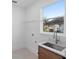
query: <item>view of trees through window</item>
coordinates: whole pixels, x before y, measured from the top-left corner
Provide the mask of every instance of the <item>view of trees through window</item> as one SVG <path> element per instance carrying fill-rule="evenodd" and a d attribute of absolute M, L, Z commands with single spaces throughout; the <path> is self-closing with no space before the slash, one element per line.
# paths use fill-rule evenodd
<path fill-rule="evenodd" d="M 43 8 L 43 31 L 46 32 L 54 32 L 55 30 L 59 33 L 63 33 L 64 31 L 64 20 L 65 10 L 64 6 L 65 8 L 64 4 L 64 0 L 62 0 L 58 1 L 58 2 L 47 6 Z M 56 26 L 57 29 L 55 29 Z"/>

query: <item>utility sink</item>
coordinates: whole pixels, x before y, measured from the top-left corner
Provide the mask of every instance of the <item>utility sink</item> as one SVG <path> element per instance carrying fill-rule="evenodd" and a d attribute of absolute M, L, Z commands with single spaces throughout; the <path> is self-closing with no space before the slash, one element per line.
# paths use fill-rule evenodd
<path fill-rule="evenodd" d="M 57 50 L 60 51 L 61 51 L 66 48 L 64 47 L 62 47 L 56 44 L 53 44 L 48 42 L 43 44 L 44 45 Z"/>

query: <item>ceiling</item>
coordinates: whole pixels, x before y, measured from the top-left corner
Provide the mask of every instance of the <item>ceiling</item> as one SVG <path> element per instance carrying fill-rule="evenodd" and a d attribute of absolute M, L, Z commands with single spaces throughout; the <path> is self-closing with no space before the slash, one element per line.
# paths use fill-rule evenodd
<path fill-rule="evenodd" d="M 35 2 L 36 1 L 38 0 L 11 0 L 13 1 L 17 1 L 17 3 L 13 3 L 11 4 L 17 5 L 21 7 L 26 7 Z"/>
<path fill-rule="evenodd" d="M 33 3 L 37 1 L 43 1 L 50 2 L 55 0 L 13 0 L 11 1 L 16 1 L 18 3 L 13 3 L 11 4 L 16 5 L 20 7 L 27 7 Z"/>

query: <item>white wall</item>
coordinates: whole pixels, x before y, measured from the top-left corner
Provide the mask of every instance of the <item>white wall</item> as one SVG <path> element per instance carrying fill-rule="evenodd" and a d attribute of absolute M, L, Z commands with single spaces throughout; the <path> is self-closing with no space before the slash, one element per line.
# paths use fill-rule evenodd
<path fill-rule="evenodd" d="M 13 51 L 21 48 L 24 48 L 24 44 L 25 46 L 24 41 L 24 23 L 23 25 L 24 17 L 24 9 L 19 7 L 15 5 L 12 5 L 12 47 Z"/>
<path fill-rule="evenodd" d="M 25 40 L 26 40 L 26 48 L 28 48 L 29 50 L 36 54 L 38 52 L 38 45 L 40 42 L 49 41 L 49 39 L 50 37 L 53 38 L 53 36 L 50 36 L 50 35 L 43 35 L 43 34 L 40 34 L 40 10 L 43 6 L 51 2 L 46 1 L 46 0 L 41 0 L 37 2 L 28 7 L 28 9 L 26 9 L 25 29 L 26 28 L 26 31 L 25 32 L 26 32 L 26 39 Z M 34 34 L 34 36 L 32 36 L 32 32 Z M 34 42 L 37 41 L 37 43 Z M 53 39 L 52 41 L 54 41 Z M 63 40 L 61 40 L 62 42 Z M 63 39 L 63 38 L 62 38 Z"/>

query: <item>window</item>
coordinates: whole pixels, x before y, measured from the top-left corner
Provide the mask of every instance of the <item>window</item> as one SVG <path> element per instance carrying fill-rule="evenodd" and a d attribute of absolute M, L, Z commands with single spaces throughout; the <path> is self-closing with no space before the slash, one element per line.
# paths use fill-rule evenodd
<path fill-rule="evenodd" d="M 64 26 L 65 12 L 65 5 L 64 0 L 61 0 L 57 2 L 49 5 L 42 8 L 42 26 L 41 27 L 43 28 L 41 28 L 43 32 L 52 32 L 57 31 L 57 33 L 64 33 Z"/>

